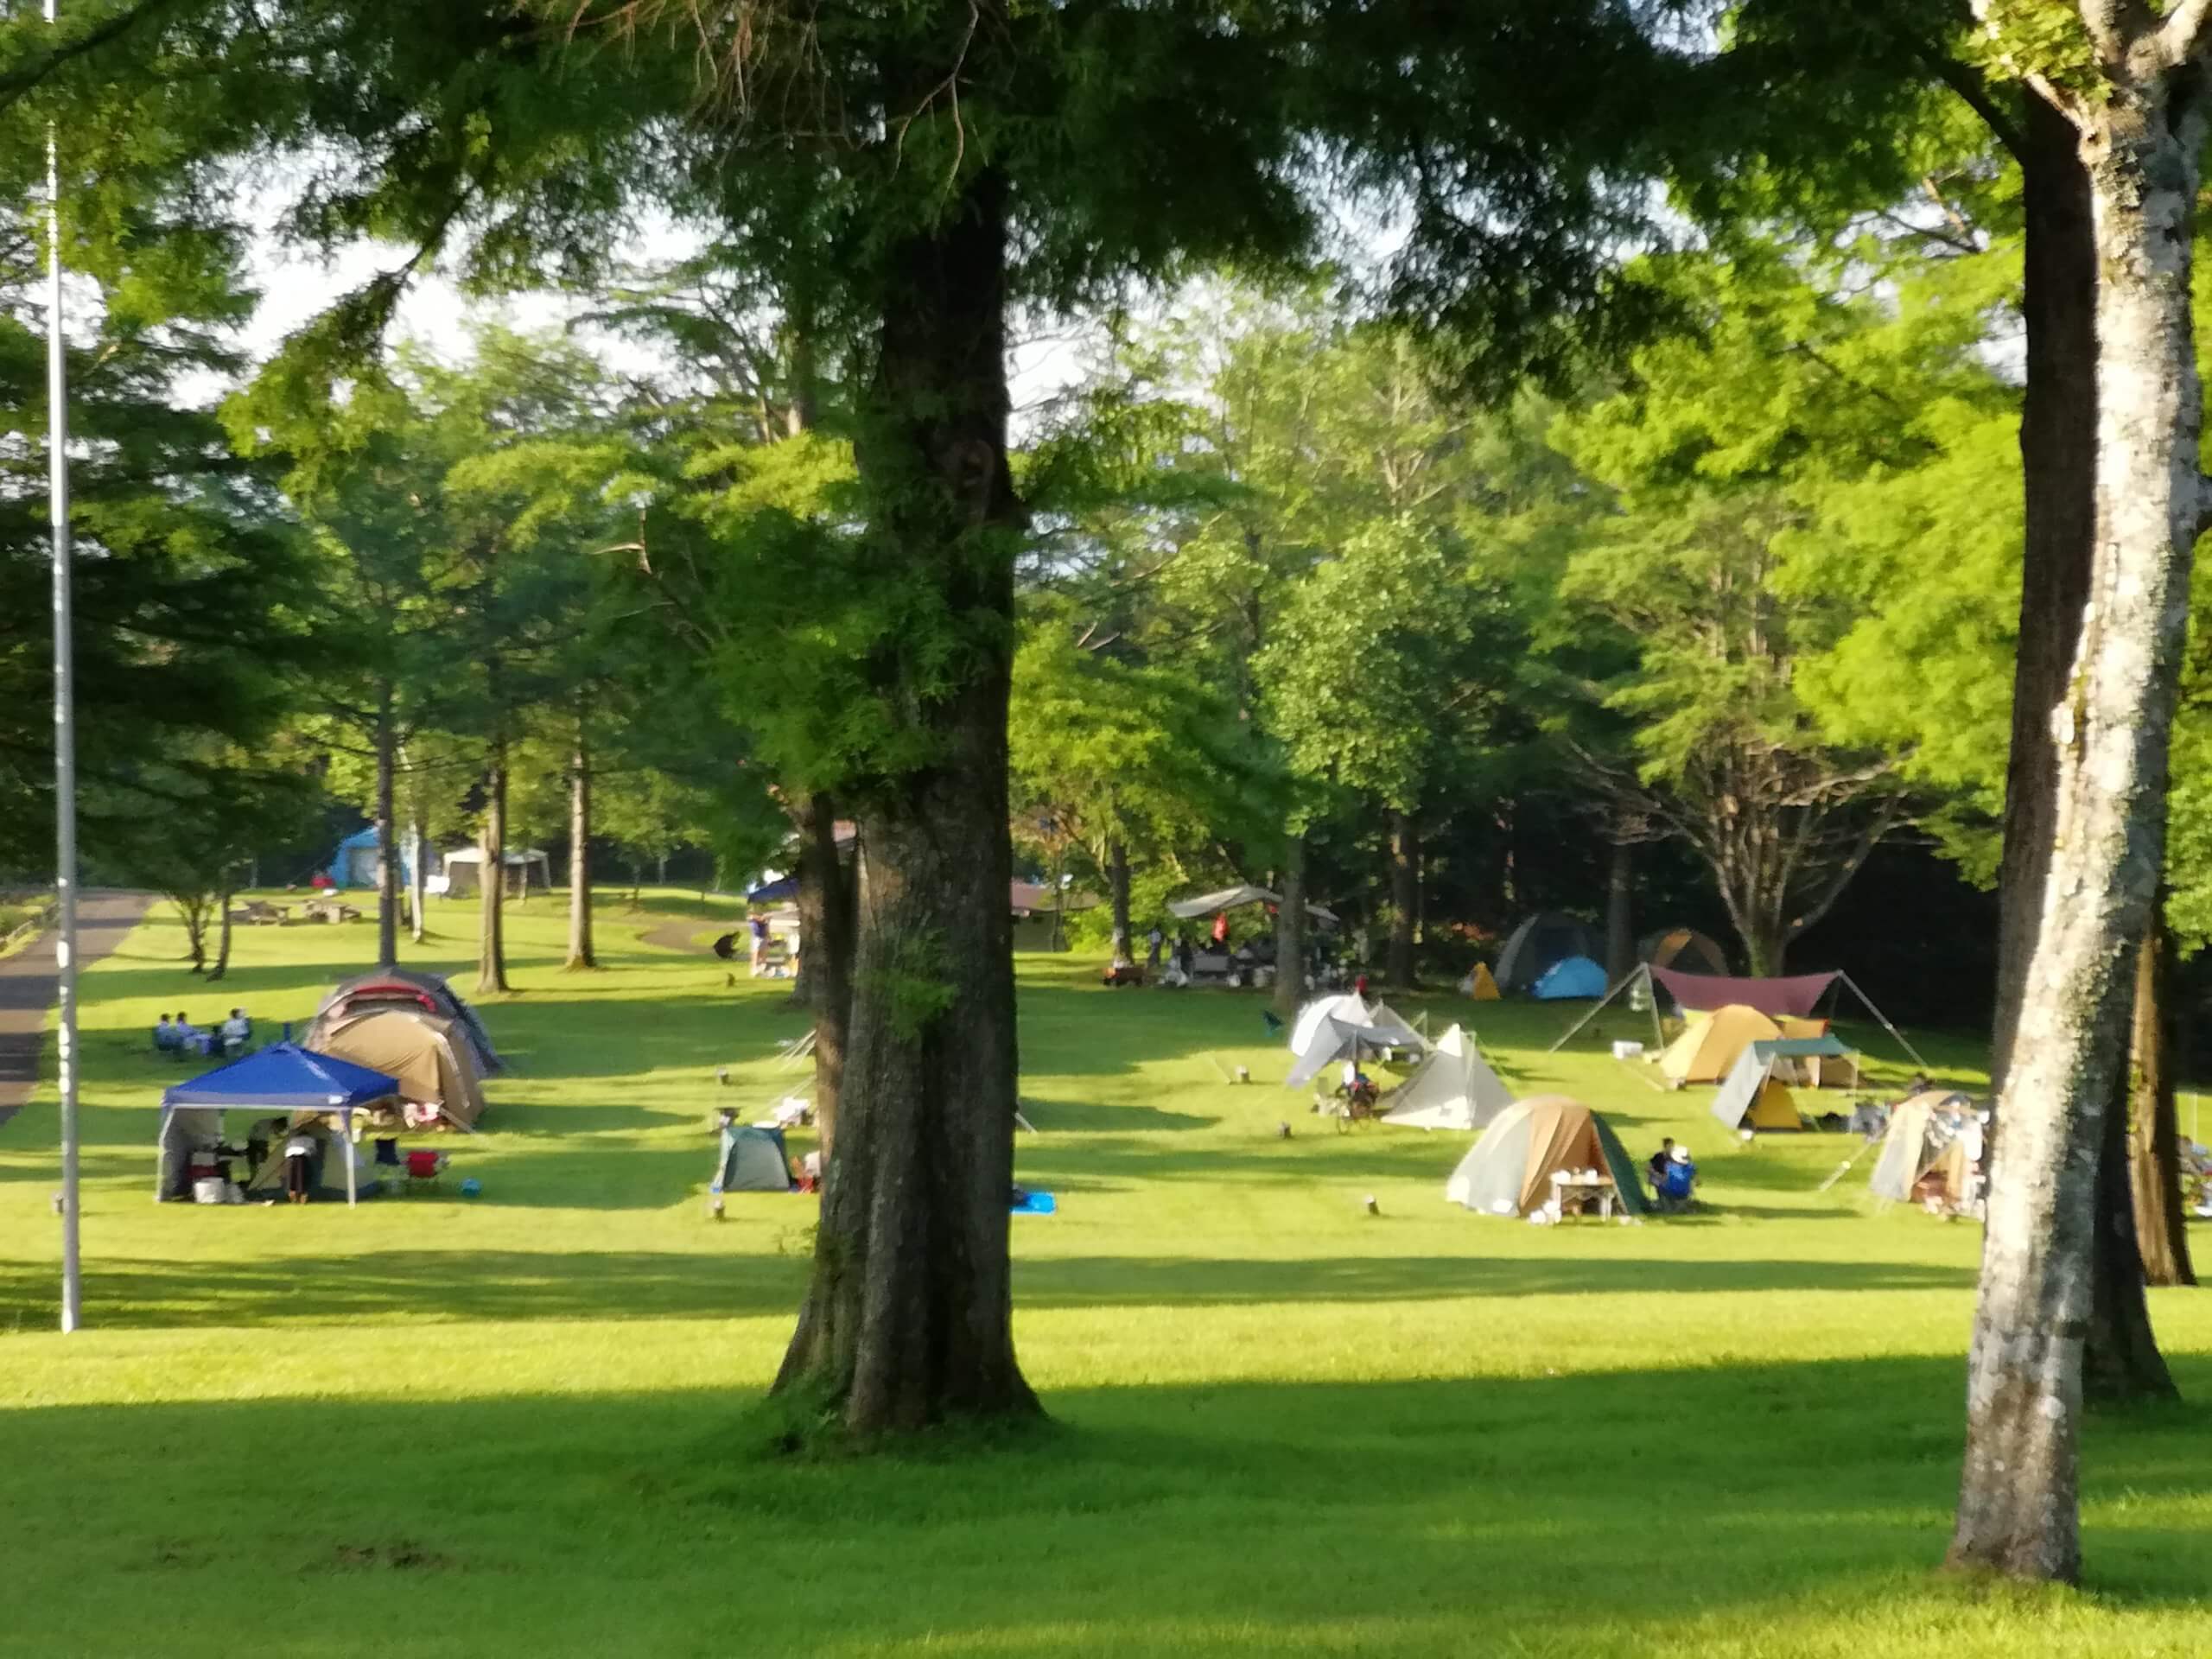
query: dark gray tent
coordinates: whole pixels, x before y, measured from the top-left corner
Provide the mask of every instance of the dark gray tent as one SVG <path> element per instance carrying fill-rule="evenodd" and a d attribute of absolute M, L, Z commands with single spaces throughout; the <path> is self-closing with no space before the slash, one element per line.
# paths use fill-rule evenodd
<path fill-rule="evenodd" d="M 1494 972 L 1500 989 L 1508 993 L 1529 990 L 1553 965 L 1571 957 L 1583 957 L 1601 963 L 1606 955 L 1604 938 L 1592 925 L 1562 912 L 1547 912 L 1529 915 L 1513 931 L 1497 960 Z"/>

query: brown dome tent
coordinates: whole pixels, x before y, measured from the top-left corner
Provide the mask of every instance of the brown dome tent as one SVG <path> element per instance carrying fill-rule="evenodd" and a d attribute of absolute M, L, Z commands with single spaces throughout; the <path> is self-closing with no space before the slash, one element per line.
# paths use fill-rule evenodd
<path fill-rule="evenodd" d="M 474 1129 L 486 1107 L 482 1085 L 465 1032 L 459 1023 L 419 1007 L 373 1003 L 350 1015 L 319 1018 L 309 1029 L 305 1047 L 386 1073 L 398 1082 L 398 1093 L 410 1119 L 423 1124 L 442 1119 L 462 1129 Z"/>

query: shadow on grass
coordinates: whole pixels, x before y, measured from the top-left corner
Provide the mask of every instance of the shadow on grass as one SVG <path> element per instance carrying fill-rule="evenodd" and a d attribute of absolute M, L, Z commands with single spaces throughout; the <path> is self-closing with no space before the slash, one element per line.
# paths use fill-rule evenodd
<path fill-rule="evenodd" d="M 360 1389 L 349 1419 L 397 1458 L 401 1478 L 334 1474 L 327 1399 L 49 1408 L 0 1413 L 0 1465 L 15 1471 L 20 1514 L 68 1518 L 69 1525 L 22 1527 L 11 1543 L 10 1637 L 24 1652 L 239 1652 L 239 1586 L 260 1586 L 259 1611 L 291 1617 L 330 1599 L 404 1601 L 404 1618 L 320 1630 L 314 1652 L 380 1651 L 398 1628 L 412 1653 L 721 1652 L 741 1580 L 746 1653 L 822 1651 L 825 1586 L 834 1583 L 836 1651 L 1104 1653 L 1669 1654 L 1868 1651 L 2181 1653 L 2204 1627 L 2202 1576 L 2189 1570 L 2202 1410 L 2120 1431 L 2092 1421 L 2085 1452 L 2090 1599 L 1999 1595 L 1935 1578 L 1956 1484 L 1961 1367 L 1948 1359 L 1891 1358 L 1522 1378 L 1138 1387 L 1068 1390 L 1047 1398 L 1055 1421 L 1032 1433 L 925 1441 L 868 1458 L 786 1464 L 753 1452 L 749 1390 L 474 1397 L 416 1403 Z"/>
<path fill-rule="evenodd" d="M 249 1239 L 253 1253 L 221 1262 L 105 1258 L 86 1265 L 86 1298 L 102 1328 L 165 1329 L 209 1322 L 246 1329 L 416 1319 L 501 1322 L 722 1319 L 795 1313 L 817 1209 L 799 1195 L 732 1195 L 726 1223 L 699 1222 L 728 1252 L 442 1250 L 429 1231 L 422 1249 L 357 1249 L 335 1258 L 290 1253 L 294 1212 L 252 1206 L 213 1212 L 207 1243 Z M 1966 1290 L 1974 1282 L 1972 1269 L 1885 1262 L 1403 1256 L 1249 1260 L 1184 1257 L 1016 1257 L 1014 1279 L 1017 1309 L 1230 1306 L 1274 1303 L 1379 1302 L 1567 1295 Z M 48 1264 L 0 1263 L 0 1330 L 49 1328 L 54 1286 Z M 422 1209 L 430 1222 L 439 1198 L 385 1200 Z"/>

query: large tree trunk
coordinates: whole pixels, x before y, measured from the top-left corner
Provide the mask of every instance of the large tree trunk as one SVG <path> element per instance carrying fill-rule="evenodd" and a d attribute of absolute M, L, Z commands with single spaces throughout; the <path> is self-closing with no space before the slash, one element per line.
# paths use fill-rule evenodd
<path fill-rule="evenodd" d="M 567 956 L 563 967 L 573 971 L 597 968 L 593 937 L 592 880 L 589 846 L 592 826 L 592 797 L 589 755 L 583 719 L 580 713 L 575 723 L 570 777 L 570 850 L 569 864 L 569 908 Z"/>
<path fill-rule="evenodd" d="M 1417 870 L 1420 855 L 1418 836 L 1409 816 L 1400 810 L 1392 814 L 1390 835 L 1392 925 L 1387 951 L 1386 972 L 1390 985 L 1409 992 L 1414 988 L 1414 920 L 1419 904 Z"/>
<path fill-rule="evenodd" d="M 389 966 L 396 963 L 400 896 L 399 861 L 394 803 L 397 736 L 395 727 L 393 687 L 388 680 L 380 683 L 375 735 L 376 798 L 375 829 L 378 838 L 378 965 Z"/>
<path fill-rule="evenodd" d="M 874 664 L 886 698 L 925 760 L 868 787 L 857 813 L 867 857 L 859 895 L 849 1046 L 809 1291 L 777 1383 L 862 1435 L 919 1427 L 950 1417 L 1026 1415 L 1039 1409 L 1014 1354 L 1008 1240 L 1017 1061 L 1012 948 L 1006 722 L 1013 630 L 1013 569 L 1021 512 L 1007 466 L 1004 302 L 1007 201 L 1004 181 L 985 172 L 939 207 L 929 228 L 901 234 L 885 252 L 877 371 L 855 455 L 870 506 L 871 531 L 895 566 L 911 617 Z M 948 684 L 944 661 L 962 664 Z"/>
<path fill-rule="evenodd" d="M 2050 718 L 2065 692 L 2088 596 L 2094 534 L 2097 376 L 2095 247 L 2088 180 L 2072 122 L 2037 95 L 2024 99 L 2022 184 L 2025 234 L 2022 310 L 2025 337 L 2025 382 L 2019 434 L 2024 490 L 2023 571 L 1999 887 L 1998 976 L 1992 1078 L 2001 1094 L 2054 838 L 2057 804 L 2057 755 Z"/>
<path fill-rule="evenodd" d="M 798 868 L 801 974 L 794 987 L 793 999 L 811 1007 L 814 1016 L 815 1112 L 820 1147 L 826 1162 L 833 1148 L 841 1099 L 851 1011 L 855 914 L 855 877 L 846 871 L 836 850 L 835 801 L 823 792 L 805 795 L 793 817 L 800 836 Z"/>
<path fill-rule="evenodd" d="M 2104 1114 L 2095 1181 L 2097 1188 L 2091 1255 L 2091 1310 L 2083 1343 L 2082 1387 L 2085 1398 L 2112 1404 L 2178 1395 L 2153 1334 L 2145 1297 L 2144 1272 L 2129 1192 L 2127 1107 L 2131 1080 L 2122 1071 L 2116 1097 Z"/>
<path fill-rule="evenodd" d="M 506 978 L 503 932 L 505 887 L 504 848 L 507 774 L 505 738 L 502 734 L 493 740 L 481 827 L 480 969 L 476 988 L 479 995 L 506 992 L 510 988 Z"/>
<path fill-rule="evenodd" d="M 1130 916 L 1130 870 L 1127 845 L 1118 836 L 1109 842 L 1107 864 L 1112 931 L 1111 961 L 1117 965 L 1133 961 Z"/>
<path fill-rule="evenodd" d="M 1302 833 L 1291 836 L 1285 855 L 1275 930 L 1275 976 L 1272 1002 L 1275 1014 L 1287 1020 L 1294 1018 L 1306 996 L 1305 969 L 1306 954 L 1306 842 Z"/>
<path fill-rule="evenodd" d="M 1609 849 L 1605 924 L 1608 983 L 1617 986 L 1635 967 L 1636 951 L 1633 904 L 1634 845 L 1627 841 L 1614 841 Z"/>
<path fill-rule="evenodd" d="M 2139 953 L 2132 1045 L 2131 1085 L 2124 1155 L 2128 1169 L 2127 1198 L 2145 1281 L 2154 1287 L 2195 1285 L 2181 1191 L 2177 1098 L 2172 1060 L 2175 1050 L 2168 981 L 2171 944 L 2162 918 L 2155 915 Z"/>
<path fill-rule="evenodd" d="M 1969 1367 L 1967 1435 L 1952 1563 L 2031 1579 L 2075 1580 L 2080 1573 L 2077 1468 L 2083 1331 L 2091 1314 L 2096 1179 L 2105 1123 L 2118 1082 L 2132 982 L 2130 950 L 2148 922 L 2163 861 L 2163 796 L 2199 506 L 2199 397 L 2192 334 L 2190 261 L 2202 121 L 2194 111 L 2195 77 L 2158 73 L 2139 83 L 2108 69 L 2110 95 L 2085 116 L 2098 259 L 2097 518 L 2090 606 L 2066 696 L 2053 719 L 2059 753 L 2056 831 L 2006 1081 Z"/>

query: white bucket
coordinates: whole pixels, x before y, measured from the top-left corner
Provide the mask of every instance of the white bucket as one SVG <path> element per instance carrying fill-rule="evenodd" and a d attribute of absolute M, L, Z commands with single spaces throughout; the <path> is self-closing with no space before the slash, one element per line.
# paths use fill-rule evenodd
<path fill-rule="evenodd" d="M 220 1205 L 226 1202 L 226 1182 L 216 1177 L 202 1177 L 195 1179 L 193 1184 L 194 1203 L 204 1205 Z"/>

